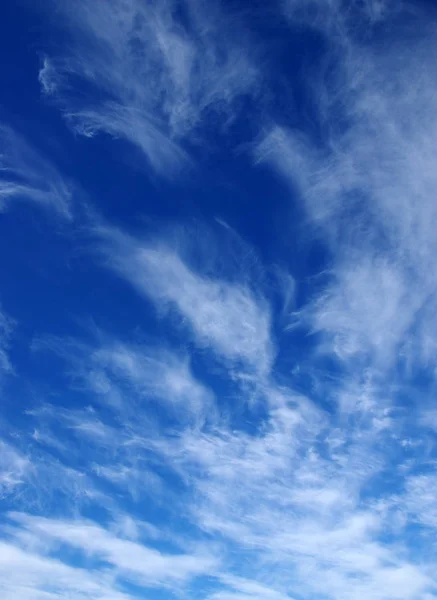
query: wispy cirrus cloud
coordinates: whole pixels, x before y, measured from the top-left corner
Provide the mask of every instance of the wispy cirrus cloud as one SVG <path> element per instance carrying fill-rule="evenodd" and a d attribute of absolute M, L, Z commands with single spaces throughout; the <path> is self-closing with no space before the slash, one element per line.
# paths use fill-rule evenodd
<path fill-rule="evenodd" d="M 256 585 L 262 585 L 263 579 L 254 574 L 268 571 L 269 577 L 264 580 L 277 594 L 284 593 L 305 597 L 320 594 L 338 598 L 363 598 L 370 594 L 376 598 L 414 598 L 434 588 L 429 564 L 415 564 L 413 555 L 408 556 L 402 543 L 385 543 L 385 538 L 393 532 L 390 513 L 394 508 L 373 487 L 375 479 L 391 468 L 378 448 L 388 443 L 392 432 L 370 428 L 366 434 L 360 423 L 343 430 L 314 406 L 289 393 L 288 397 L 283 397 L 284 404 L 272 411 L 255 437 L 241 432 L 223 430 L 200 436 L 188 435 L 177 442 L 161 443 L 169 464 L 182 464 L 197 484 L 197 500 L 191 509 L 191 517 L 201 529 L 228 539 L 229 565 L 234 553 L 238 558 L 240 576 L 256 579 L 247 595 L 257 597 Z M 400 498 L 396 510 L 405 510 L 404 498 Z M 220 591 L 217 596 L 232 597 L 233 592 Z M 361 495 L 366 488 L 371 496 L 364 502 Z M 273 394 L 279 391 L 271 387 L 265 393 Z"/>
<path fill-rule="evenodd" d="M 10 373 L 13 369 L 9 356 L 9 341 L 11 333 L 11 330 L 13 326 L 13 321 L 0 309 L 0 377 L 2 373 Z"/>
<path fill-rule="evenodd" d="M 69 122 L 78 133 L 91 137 L 100 131 L 133 143 L 142 151 L 152 168 L 161 175 L 170 176 L 192 164 L 187 146 L 198 144 L 207 132 L 212 116 L 224 126 L 235 117 L 240 102 L 257 91 L 258 72 L 242 40 L 242 33 L 233 33 L 233 20 L 218 5 L 192 0 L 153 4 L 139 0 L 116 1 L 91 4 L 84 2 L 73 10 L 68 2 L 57 3 L 59 22 L 73 34 L 69 53 L 63 56 L 45 59 L 39 77 L 43 91 L 59 100 Z"/>
<path fill-rule="evenodd" d="M 220 591 L 214 593 L 210 596 L 212 600 L 248 600 L 249 598 L 253 600 L 261 599 L 278 600 L 284 600 L 290 597 L 279 591 L 258 583 L 252 580 L 227 574 L 222 574 L 220 578 L 221 584 L 226 587 Z"/>
<path fill-rule="evenodd" d="M 34 350 L 45 350 L 44 356 L 57 355 L 64 359 L 69 379 L 69 386 L 90 399 L 90 404 L 73 409 L 45 402 L 28 413 L 34 428 L 33 439 L 40 448 L 52 448 L 63 464 L 69 465 L 80 459 L 87 474 L 84 485 L 89 485 L 89 499 L 101 493 L 120 494 L 122 498 L 128 497 L 135 503 L 141 502 L 145 497 L 159 499 L 173 494 L 172 490 L 167 489 L 159 466 L 164 461 L 152 451 L 160 435 L 178 435 L 182 432 L 214 425 L 219 416 L 213 393 L 192 371 L 186 355 L 152 345 L 123 343 L 99 331 L 97 337 L 89 344 L 67 340 L 46 338 L 34 344 Z M 113 504 L 108 496 L 102 503 L 109 508 Z M 175 497 L 173 501 L 177 504 L 180 500 Z"/>
<path fill-rule="evenodd" d="M 27 457 L 5 442 L 0 441 L 0 498 L 3 498 L 13 492 L 15 488 L 19 487 L 27 479 L 29 472 L 32 468 L 31 462 Z"/>
<path fill-rule="evenodd" d="M 167 410 L 185 423 L 212 417 L 214 412 L 214 401 L 213 392 L 193 375 L 188 355 L 182 351 L 170 350 L 162 346 L 143 343 L 122 342 L 98 331 L 92 342 L 88 344 L 74 340 L 66 340 L 54 338 L 43 338 L 34 342 L 33 347 L 34 351 L 50 351 L 62 357 L 71 368 L 72 379 L 80 390 L 92 392 L 96 398 L 100 398 L 100 404 L 117 411 L 133 411 L 140 406 L 155 402 L 159 402 L 165 405 Z"/>
<path fill-rule="evenodd" d="M 106 265 L 132 284 L 141 294 L 153 301 L 158 309 L 168 308 L 174 310 L 190 324 L 195 339 L 200 345 L 211 348 L 215 354 L 227 360 L 240 362 L 264 375 L 269 372 L 274 356 L 274 347 L 270 326 L 270 311 L 266 300 L 251 289 L 249 283 L 236 283 L 197 272 L 166 241 L 153 243 L 144 242 L 114 229 L 99 227 L 95 230 L 100 239 L 101 249 L 106 259 Z"/>
<path fill-rule="evenodd" d="M 436 219 L 435 188 L 435 155 L 434 142 L 437 117 L 433 99 L 435 95 L 434 67 L 429 61 L 429 50 L 435 43 L 434 33 L 418 10 L 414 13 L 410 28 L 400 24 L 398 10 L 392 12 L 388 3 L 365 3 L 362 7 L 366 16 L 364 20 L 360 7 L 352 3 L 350 11 L 345 11 L 342 3 L 321 3 L 306 14 L 306 24 L 314 28 L 330 47 L 329 65 L 323 70 L 308 74 L 308 88 L 312 90 L 315 104 L 315 113 L 322 143 L 306 133 L 274 126 L 257 149 L 257 158 L 271 163 L 301 195 L 314 236 L 323 240 L 332 256 L 331 281 L 324 295 L 316 299 L 311 315 L 315 329 L 331 338 L 331 347 L 342 360 L 366 355 L 376 362 L 390 367 L 400 359 L 412 360 L 408 346 L 414 337 L 414 354 L 420 361 L 430 359 L 422 331 L 435 326 L 427 307 L 435 297 L 435 271 L 432 258 L 435 252 L 434 224 Z M 380 18 L 386 17 L 387 38 L 383 48 L 380 30 L 373 26 L 373 16 L 381 10 Z M 290 3 L 289 20 L 294 23 L 294 3 Z M 328 10 L 330 19 L 319 19 Z M 408 57 L 403 49 L 408 38 Z"/>
<path fill-rule="evenodd" d="M 107 227 L 99 227 L 92 232 L 98 236 L 107 268 L 114 270 L 161 310 L 169 305 L 189 323 L 195 342 L 208 347 L 231 371 L 237 365 L 250 373 L 263 409 L 262 416 L 247 415 L 253 431 L 230 428 L 227 419 L 215 419 L 208 427 L 178 428 L 177 436 L 169 420 L 160 429 L 146 428 L 125 410 L 121 437 L 112 436 L 112 444 L 136 449 L 134 465 L 129 454 L 118 454 L 114 464 L 107 465 L 108 456 L 96 454 L 95 473 L 125 490 L 134 485 L 137 499 L 146 493 L 137 485 L 141 471 L 153 487 L 153 474 L 165 470 L 178 480 L 179 505 L 195 537 L 206 534 L 217 541 L 229 573 L 236 568 L 233 557 L 245 558 L 237 573 L 247 582 L 242 588 L 227 583 L 223 572 L 215 578 L 222 584 L 217 596 L 255 598 L 268 593 L 273 597 L 323 594 L 338 598 L 412 598 L 432 592 L 434 584 L 430 561 L 416 561 L 411 548 L 405 549 L 401 536 L 392 542 L 385 541 L 408 526 L 401 514 L 410 514 L 407 491 L 416 481 L 399 453 L 404 434 L 402 423 L 392 417 L 394 395 L 388 386 L 383 387 L 373 368 L 360 374 L 351 368 L 353 356 L 363 351 L 375 361 L 382 343 L 379 329 L 386 325 L 387 310 L 373 313 L 380 320 L 364 334 L 350 311 L 347 286 L 345 306 L 331 299 L 331 283 L 302 315 L 302 323 L 309 331 L 322 330 L 328 339 L 336 339 L 335 353 L 350 369 L 340 379 L 324 380 L 306 397 L 293 391 L 293 377 L 273 370 L 272 310 L 262 293 L 243 277 L 223 277 L 219 269 L 191 266 L 187 253 L 170 241 L 142 240 Z M 124 379 L 132 382 L 132 389 L 155 393 L 141 355 L 115 343 L 95 353 L 95 358 L 86 364 L 98 363 L 111 387 L 117 388 Z M 381 493 L 379 480 L 390 476 L 392 452 L 397 457 L 399 473 L 395 489 Z M 240 401 L 250 407 L 250 395 L 243 379 L 237 379 Z M 155 500 L 171 493 L 163 477 L 155 490 Z M 331 404 L 331 413 L 316 406 L 319 393 Z M 390 298 L 392 290 L 385 277 L 379 288 Z M 170 380 L 160 377 L 170 396 L 176 394 Z M 244 292 L 245 303 L 233 302 L 235 290 Z M 211 327 L 211 314 L 222 323 L 222 331 Z M 166 404 L 166 393 L 158 392 L 155 399 Z M 372 283 L 373 263 L 368 264 L 369 287 Z M 389 364 L 380 354 L 381 371 Z M 98 435 L 93 437 L 96 447 L 103 447 Z M 192 410 L 202 412 L 202 404 L 194 404 Z M 364 300 L 358 293 L 355 301 L 359 307 Z M 326 340 L 322 339 L 321 347 L 326 353 Z M 269 570 L 269 578 L 257 573 Z M 400 321 L 401 337 L 406 326 Z M 358 279 L 366 276 L 356 269 Z M 161 372 L 153 361 L 155 374 Z M 84 434 L 87 426 L 76 430 Z"/>
<path fill-rule="evenodd" d="M 17 522 L 22 526 L 20 532 L 24 530 L 50 544 L 63 543 L 76 548 L 87 556 L 94 556 L 108 563 L 127 580 L 131 579 L 135 582 L 152 587 L 172 587 L 204 572 L 212 573 L 218 565 L 217 559 L 212 556 L 203 555 L 165 554 L 136 542 L 119 537 L 93 523 L 70 521 L 59 521 L 22 514 L 11 514 L 8 516 Z"/>
<path fill-rule="evenodd" d="M 50 161 L 44 157 L 35 149 L 19 134 L 10 127 L 0 123 L 0 211 L 6 210 L 11 201 L 19 200 L 30 201 L 44 209 L 53 211 L 69 221 L 72 217 L 71 206 L 72 187 L 60 174 Z"/>
<path fill-rule="evenodd" d="M 435 217 L 434 182 L 435 69 L 430 60 L 435 35 L 415 10 L 412 30 L 386 2 L 281 2 L 283 19 L 291 34 L 311 27 L 315 51 L 329 55 L 311 63 L 306 90 L 313 100 L 313 134 L 273 124 L 257 148 L 255 157 L 277 170 L 301 199 L 305 210 L 306 250 L 315 237 L 324 247 L 323 275 L 306 295 L 300 279 L 267 265 L 243 244 L 217 244 L 213 236 L 159 234 L 133 236 L 119 228 L 93 223 L 87 228 L 93 259 L 128 283 L 146 302 L 134 325 L 139 336 L 106 334 L 47 337 L 34 342 L 33 360 L 55 365 L 47 394 L 12 425 L 0 449 L 0 490 L 19 512 L 7 513 L 2 528 L 0 588 L 7 598 L 126 600 L 156 593 L 223 600 L 296 600 L 319 598 L 342 600 L 431 600 L 436 597 L 436 531 L 435 416 L 432 404 L 435 387 Z M 138 145 L 156 171 L 167 175 L 190 161 L 186 148 L 203 137 L 206 114 L 234 119 L 240 98 L 255 91 L 259 79 L 246 53 L 240 55 L 220 13 L 196 2 L 159 4 L 104 1 L 100 3 L 59 4 L 59 15 L 74 33 L 63 57 L 46 59 L 39 76 L 44 90 L 59 100 L 75 130 L 91 137 L 100 130 Z M 170 315 L 161 331 L 170 341 L 137 342 L 148 334 L 149 319 Z M 281 301 L 275 307 L 269 277 L 274 271 Z M 293 326 L 282 336 L 284 320 L 290 316 Z"/>
<path fill-rule="evenodd" d="M 194 377 L 187 358 L 162 349 L 146 348 L 118 345 L 100 348 L 94 355 L 95 363 L 101 368 L 114 374 L 116 379 L 128 382 L 137 393 L 139 397 L 145 400 L 153 398 L 166 405 L 169 411 L 174 410 L 179 420 L 184 420 L 184 417 L 193 418 L 205 418 L 207 413 L 210 419 L 214 411 L 213 393 L 204 385 Z"/>
<path fill-rule="evenodd" d="M 22 548 L 18 545 L 2 541 L 0 545 L 0 567 L 1 579 L 0 588 L 5 599 L 10 600 L 18 598 L 22 600 L 56 600 L 63 597 L 67 594 L 79 600 L 86 600 L 92 598 L 99 600 L 128 600 L 130 596 L 118 590 L 114 584 L 112 578 L 105 573 L 93 574 L 88 569 L 72 567 L 57 559 L 48 557 Z"/>

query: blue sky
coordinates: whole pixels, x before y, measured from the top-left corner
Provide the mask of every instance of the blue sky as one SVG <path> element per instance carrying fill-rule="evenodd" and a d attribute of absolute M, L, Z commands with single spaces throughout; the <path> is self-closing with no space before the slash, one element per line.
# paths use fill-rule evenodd
<path fill-rule="evenodd" d="M 431 600 L 437 597 L 437 450 L 436 446 L 437 288 L 437 69 L 435 59 L 437 13 L 433 3 L 380 0 L 276 0 L 269 2 L 198 0 L 49 0 L 39 2 L 5 2 L 0 23 L 0 355 L 0 596 L 5 600 L 185 600 Z"/>

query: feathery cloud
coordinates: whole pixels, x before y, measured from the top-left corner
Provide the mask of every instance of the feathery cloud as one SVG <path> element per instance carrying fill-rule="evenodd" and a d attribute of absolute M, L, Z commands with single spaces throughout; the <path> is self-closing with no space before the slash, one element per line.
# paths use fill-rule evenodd
<path fill-rule="evenodd" d="M 58 521 L 17 513 L 8 515 L 20 524 L 22 528 L 36 537 L 42 537 L 48 544 L 61 542 L 78 549 L 87 556 L 94 556 L 108 563 L 125 578 L 141 584 L 153 587 L 158 586 L 170 587 L 184 583 L 184 581 L 205 571 L 210 572 L 215 568 L 217 561 L 211 556 L 197 556 L 170 554 L 166 555 L 135 542 L 118 537 L 102 528 L 90 523 Z"/>
<path fill-rule="evenodd" d="M 233 118 L 245 96 L 256 93 L 258 74 L 242 41 L 241 32 L 233 34 L 233 21 L 219 6 L 192 0 L 151 4 L 140 0 L 114 0 L 93 4 L 82 2 L 73 9 L 68 2 L 57 3 L 59 21 L 72 35 L 71 51 L 64 56 L 45 59 L 39 77 L 44 92 L 58 99 L 70 124 L 80 134 L 91 137 L 100 131 L 135 144 L 144 154 L 153 169 L 161 175 L 169 177 L 192 164 L 186 147 L 198 145 L 208 128 L 213 115 L 224 126 Z"/>
<path fill-rule="evenodd" d="M 61 176 L 53 165 L 33 148 L 29 144 L 26 140 L 7 125 L 0 124 L 0 210 L 5 210 L 13 199 L 19 199 L 33 202 L 45 209 L 50 209 L 64 218 L 71 219 L 71 198 L 72 192 L 71 187 Z"/>
<path fill-rule="evenodd" d="M 258 297 L 247 285 L 235 284 L 198 273 L 182 260 L 178 254 L 169 247 L 159 243 L 155 244 L 144 243 L 117 230 L 99 227 L 95 232 L 100 236 L 102 250 L 107 259 L 106 266 L 112 269 L 136 287 L 139 292 L 152 300 L 158 308 L 174 308 L 191 326 L 195 338 L 199 344 L 207 346 L 220 357 L 233 361 L 239 361 L 261 373 L 266 373 L 270 370 L 273 358 L 273 346 L 270 330 L 270 317 L 268 305 L 264 298 Z"/>
<path fill-rule="evenodd" d="M 384 46 L 378 29 L 372 30 L 372 15 L 385 14 L 382 3 L 363 3 L 363 9 L 368 19 L 361 28 L 353 26 L 352 19 L 363 20 L 358 3 L 352 3 L 350 13 L 345 11 L 342 3 L 321 3 L 308 12 L 306 23 L 315 28 L 331 50 L 329 69 L 308 74 L 308 84 L 316 103 L 315 113 L 322 143 L 309 134 L 274 126 L 257 148 L 257 159 L 271 163 L 300 195 L 314 234 L 322 240 L 332 258 L 331 281 L 324 295 L 316 300 L 310 315 L 315 329 L 331 339 L 331 348 L 343 360 L 364 356 L 374 364 L 391 366 L 411 352 L 404 343 L 412 333 L 415 341 L 413 354 L 421 361 L 429 355 L 425 331 L 435 329 L 433 316 L 426 309 L 435 297 L 435 271 L 434 266 L 436 208 L 434 190 L 437 182 L 434 168 L 437 115 L 433 99 L 436 91 L 435 68 L 430 62 L 430 49 L 435 43 L 435 35 L 417 12 L 410 27 L 396 29 L 396 14 L 388 13 L 387 42 Z M 295 13 L 292 9 L 289 14 L 292 24 Z M 331 19 L 321 19 L 327 10 Z"/>

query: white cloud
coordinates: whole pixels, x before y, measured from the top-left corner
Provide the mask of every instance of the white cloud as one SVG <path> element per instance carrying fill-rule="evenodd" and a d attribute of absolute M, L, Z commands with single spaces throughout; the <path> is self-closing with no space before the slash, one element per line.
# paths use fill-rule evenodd
<path fill-rule="evenodd" d="M 13 492 L 23 484 L 27 479 L 31 470 L 32 472 L 32 465 L 28 457 L 23 455 L 10 445 L 0 439 L 0 498 L 3 498 Z"/>
<path fill-rule="evenodd" d="M 220 578 L 221 583 L 225 585 L 228 589 L 221 590 L 215 593 L 210 596 L 211 600 L 285 600 L 290 599 L 290 596 L 252 580 L 227 574 L 223 574 Z"/>
<path fill-rule="evenodd" d="M 117 590 L 112 577 L 104 572 L 93 573 L 86 569 L 76 568 L 63 564 L 60 560 L 30 552 L 16 545 L 2 541 L 0 545 L 0 590 L 5 600 L 57 600 L 67 597 L 73 600 L 129 600 L 130 596 Z"/>
<path fill-rule="evenodd" d="M 60 99 L 72 126 L 80 133 L 90 137 L 100 131 L 128 140 L 141 149 L 154 169 L 162 175 L 170 176 L 191 162 L 181 143 L 186 139 L 198 144 L 206 130 L 205 117 L 213 112 L 223 124 L 234 118 L 238 99 L 256 90 L 257 74 L 242 40 L 242 34 L 233 34 L 234 22 L 214 4 L 188 0 L 179 5 L 175 2 L 148 3 L 139 1 L 106 0 L 97 4 L 83 1 L 73 10 L 68 2 L 58 3 L 60 24 L 69 28 L 75 42 L 70 55 L 44 61 L 39 77 L 43 91 Z M 78 95 L 74 87 L 74 78 L 79 78 L 89 93 Z"/>
<path fill-rule="evenodd" d="M 435 477 L 434 442 L 417 422 L 431 396 L 421 390 L 420 377 L 435 379 L 435 286 L 437 273 L 435 268 L 436 178 L 436 72 L 430 53 L 436 42 L 434 29 L 418 10 L 401 17 L 388 10 L 389 3 L 351 3 L 347 11 L 343 2 L 300 3 L 290 1 L 285 8 L 292 27 L 312 26 L 329 51 L 326 58 L 307 71 L 307 91 L 313 100 L 313 134 L 273 124 L 256 150 L 256 160 L 269 164 L 289 185 L 294 196 L 301 199 L 306 213 L 305 228 L 311 241 L 315 238 L 325 246 L 326 270 L 315 285 L 313 296 L 292 315 L 306 332 L 315 333 L 309 370 L 336 357 L 335 366 L 317 378 L 311 392 L 332 409 L 326 436 L 298 435 L 306 451 L 292 475 L 275 474 L 270 485 L 260 482 L 259 470 L 251 465 L 257 486 L 270 489 L 276 484 L 279 498 L 289 501 L 277 509 L 271 502 L 263 512 L 258 501 L 252 514 L 245 511 L 244 529 L 225 508 L 232 500 L 220 498 L 220 504 L 202 512 L 212 526 L 256 546 L 270 565 L 283 564 L 290 568 L 300 594 L 352 599 L 435 597 L 434 555 L 415 551 L 434 535 L 436 523 L 433 509 Z M 388 15 L 383 29 L 372 25 Z M 220 483 L 210 481 L 212 490 L 225 489 Z M 417 474 L 418 463 L 425 472 Z M 418 524 L 428 531 L 423 536 Z M 258 500 L 262 492 L 252 491 Z"/>
<path fill-rule="evenodd" d="M 188 359 L 167 350 L 150 347 L 138 347 L 121 344 L 113 344 L 96 350 L 92 356 L 93 364 L 112 374 L 117 378 L 128 383 L 146 402 L 153 398 L 165 403 L 169 411 L 173 409 L 179 420 L 189 419 L 204 420 L 207 414 L 211 419 L 214 411 L 213 395 L 203 384 L 194 377 Z"/>
<path fill-rule="evenodd" d="M 177 465 L 196 486 L 196 500 L 190 508 L 191 518 L 203 530 L 227 540 L 229 564 L 238 563 L 238 572 L 249 579 L 244 586 L 230 584 L 236 591 L 219 590 L 213 598 L 281 597 L 281 593 L 295 596 L 325 594 L 330 598 L 340 598 L 414 599 L 433 587 L 428 564 L 416 565 L 412 555 L 409 560 L 402 542 L 384 543 L 389 526 L 389 509 L 373 482 L 387 467 L 384 455 L 376 449 L 390 436 L 384 430 L 372 429 L 366 433 L 360 423 L 349 423 L 349 428 L 337 433 L 337 441 L 333 445 L 334 424 L 316 408 L 295 396 L 283 397 L 283 404 L 271 410 L 267 422 L 261 425 L 256 435 L 222 429 L 211 433 L 189 434 L 177 441 L 163 440 L 160 447 L 170 465 Z M 371 490 L 371 498 L 362 501 L 363 490 Z M 267 388 L 266 393 L 277 395 L 277 390 Z"/>
<path fill-rule="evenodd" d="M 270 370 L 273 358 L 273 348 L 270 329 L 270 313 L 268 305 L 264 298 L 256 295 L 247 284 L 232 283 L 222 279 L 209 277 L 197 272 L 182 260 L 176 252 L 163 244 L 154 244 L 139 241 L 115 230 L 99 228 L 97 232 L 103 242 L 103 252 L 107 258 L 106 266 L 113 269 L 122 277 L 128 280 L 144 295 L 149 298 L 161 309 L 165 307 L 174 308 L 191 326 L 194 335 L 199 344 L 209 347 L 220 356 L 228 360 L 241 361 L 247 366 L 254 368 L 261 374 L 266 374 Z"/>
<path fill-rule="evenodd" d="M 0 375 L 3 373 L 11 373 L 13 369 L 9 356 L 9 340 L 13 323 L 11 319 L 0 310 Z"/>
<path fill-rule="evenodd" d="M 95 557 L 106 562 L 126 579 L 141 585 L 170 587 L 184 584 L 192 578 L 203 573 L 212 574 L 218 565 L 217 559 L 209 555 L 165 554 L 136 542 L 118 537 L 112 533 L 92 523 L 60 520 L 60 521 L 16 513 L 8 515 L 20 524 L 20 526 L 38 538 L 57 543 L 61 542 L 77 549 L 86 555 Z"/>
<path fill-rule="evenodd" d="M 48 349 L 65 358 L 70 385 L 90 399 L 86 407 L 71 408 L 45 402 L 39 409 L 26 411 L 34 428 L 33 439 L 40 445 L 49 446 L 65 464 L 80 460 L 84 474 L 83 491 L 88 490 L 88 498 L 97 500 L 109 507 L 115 498 L 98 498 L 98 490 L 112 486 L 110 491 L 139 504 L 147 499 L 170 498 L 172 491 L 167 488 L 161 474 L 155 470 L 163 461 L 152 454 L 155 438 L 168 434 L 175 435 L 186 430 L 198 430 L 207 424 L 211 426 L 219 417 L 212 392 L 193 374 L 187 357 L 157 346 L 124 343 L 99 332 L 92 344 L 76 343 L 72 340 L 48 338 L 34 343 L 34 349 Z M 81 504 L 83 495 L 79 490 L 77 502 Z"/>
<path fill-rule="evenodd" d="M 19 199 L 33 202 L 43 208 L 52 210 L 67 219 L 71 219 L 71 199 L 72 191 L 71 187 L 61 176 L 56 169 L 47 159 L 43 157 L 22 137 L 8 126 L 0 123 L 0 211 L 6 209 L 12 200 Z"/>
<path fill-rule="evenodd" d="M 90 391 L 105 404 L 118 411 L 130 413 L 150 403 L 156 402 L 164 404 L 166 409 L 185 425 L 189 423 L 200 424 L 207 418 L 213 421 L 214 413 L 213 392 L 194 375 L 187 354 L 170 350 L 161 345 L 127 343 L 112 338 L 99 331 L 93 345 L 53 338 L 46 338 L 34 342 L 33 346 L 35 350 L 51 350 L 65 359 L 71 368 L 71 376 L 78 386 Z M 91 409 L 80 413 L 60 410 L 54 412 L 49 409 L 44 414 L 69 422 L 77 430 L 101 431 L 102 435 L 93 437 L 106 437 L 113 444 L 116 437 L 116 431 L 106 432 L 105 427 L 95 417 L 95 412 Z"/>
<path fill-rule="evenodd" d="M 432 533 L 437 529 L 437 494 L 436 490 L 437 480 L 437 475 L 433 469 L 432 471 L 425 474 L 412 475 L 407 478 L 404 502 L 405 508 L 411 515 L 413 520 L 429 528 Z"/>
<path fill-rule="evenodd" d="M 333 343 L 332 348 L 337 355 L 343 359 L 368 353 L 378 361 L 381 366 L 396 359 L 397 350 L 408 335 L 409 328 L 413 325 L 416 314 L 420 307 L 409 294 L 407 281 L 398 265 L 392 263 L 383 256 L 374 257 L 356 253 L 348 257 L 343 264 L 338 264 L 333 274 L 333 281 L 328 287 L 325 293 L 320 296 L 309 313 L 310 324 L 315 332 L 322 332 L 331 337 Z M 407 305 L 409 310 L 404 310 Z"/>
<path fill-rule="evenodd" d="M 72 467 L 71 459 L 78 451 L 77 447 L 73 452 L 70 444 L 66 452 L 67 440 L 61 446 L 50 444 L 52 450 L 59 451 L 60 447 L 65 455 L 56 455 L 41 448 L 38 437 L 23 430 L 16 429 L 8 425 L 8 438 L 13 439 L 14 444 L 4 438 L 0 440 L 0 497 L 6 499 L 17 507 L 38 511 L 51 510 L 54 506 L 68 514 L 76 514 L 83 506 L 96 503 L 103 507 L 110 506 L 110 499 L 106 498 L 104 493 L 100 491 L 87 470 Z"/>
<path fill-rule="evenodd" d="M 363 358 L 383 370 L 402 360 L 429 360 L 433 348 L 428 332 L 435 330 L 435 319 L 426 308 L 434 302 L 436 276 L 434 258 L 437 248 L 434 233 L 437 211 L 434 191 L 437 183 L 435 165 L 437 156 L 434 142 L 437 131 L 435 67 L 431 60 L 431 49 L 435 44 L 434 32 L 418 11 L 404 28 L 391 12 L 392 21 L 387 25 L 387 39 L 381 40 L 377 29 L 372 30 L 371 23 L 382 3 L 363 3 L 371 21 L 363 21 L 358 4 L 345 12 L 341 2 L 314 4 L 307 22 L 316 27 L 330 49 L 330 70 L 308 72 L 308 86 L 315 101 L 315 116 L 322 138 L 322 142 L 305 133 L 274 126 L 258 147 L 257 159 L 271 163 L 302 197 L 313 234 L 323 240 L 331 257 L 330 273 L 332 277 L 325 294 L 316 300 L 311 315 L 314 329 L 324 332 L 331 341 L 329 347 L 343 360 Z M 295 3 L 290 3 L 293 9 L 289 15 L 293 24 Z M 408 57 L 403 50 L 407 44 Z M 330 18 L 316 18 L 328 14 Z"/>

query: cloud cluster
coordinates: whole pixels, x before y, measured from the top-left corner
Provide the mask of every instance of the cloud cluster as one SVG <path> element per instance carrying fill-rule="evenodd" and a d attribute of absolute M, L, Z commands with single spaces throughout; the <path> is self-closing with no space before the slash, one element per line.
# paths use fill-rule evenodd
<path fill-rule="evenodd" d="M 164 176 L 170 176 L 191 165 L 189 147 L 198 145 L 213 120 L 217 120 L 222 128 L 228 126 L 246 96 L 256 93 L 258 75 L 252 61 L 233 28 L 233 19 L 220 9 L 219 5 L 193 0 L 152 3 L 139 0 L 114 0 L 91 4 L 83 2 L 73 8 L 67 1 L 57 3 L 64 25 L 72 36 L 71 51 L 65 56 L 44 59 L 39 78 L 43 91 L 59 100 L 70 124 L 79 133 L 89 137 L 101 132 L 129 141 L 141 150 L 154 170 Z M 78 88 L 72 86 L 78 82 Z"/>
<path fill-rule="evenodd" d="M 321 140 L 302 131 L 291 131 L 275 125 L 257 148 L 257 158 L 270 162 L 300 194 L 315 235 L 322 239 L 332 257 L 331 282 L 323 296 L 317 299 L 310 314 L 314 329 L 331 338 L 331 348 L 342 360 L 367 355 L 366 360 L 388 367 L 402 360 L 430 360 L 428 336 L 422 332 L 435 330 L 434 319 L 427 308 L 434 300 L 436 271 L 434 267 L 436 209 L 435 196 L 435 140 L 437 117 L 434 99 L 436 90 L 434 65 L 429 61 L 430 49 L 435 43 L 435 35 L 419 13 L 410 16 L 410 26 L 405 26 L 396 12 L 388 12 L 384 33 L 369 21 L 360 28 L 352 23 L 358 22 L 355 3 L 351 5 L 350 13 L 344 11 L 343 3 L 335 3 L 329 21 L 318 20 L 327 7 L 322 3 L 308 19 L 332 50 L 329 68 L 309 74 L 307 86 L 312 90 Z M 381 7 L 382 3 L 365 3 L 366 13 L 375 14 Z M 414 349 L 409 348 L 407 340 L 415 339 Z"/>

